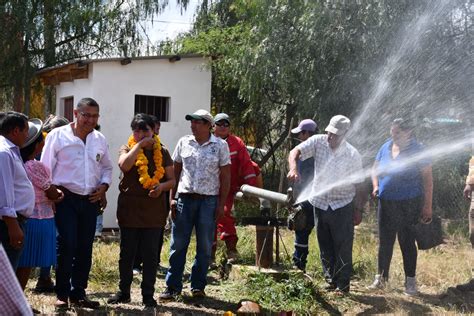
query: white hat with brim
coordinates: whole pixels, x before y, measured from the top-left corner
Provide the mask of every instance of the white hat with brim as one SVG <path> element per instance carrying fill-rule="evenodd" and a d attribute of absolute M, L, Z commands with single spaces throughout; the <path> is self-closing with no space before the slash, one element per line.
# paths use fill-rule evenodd
<path fill-rule="evenodd" d="M 28 146 L 34 142 L 39 136 L 42 133 L 43 123 L 40 119 L 34 118 L 28 120 L 28 127 L 29 127 L 27 140 L 26 141 L 22 147 L 23 148 L 27 147 Z"/>
<path fill-rule="evenodd" d="M 199 110 L 198 110 L 192 114 L 187 114 L 185 117 L 186 120 L 205 120 L 209 122 L 213 125 L 214 125 L 214 121 L 212 116 L 208 111 L 201 109 Z"/>
<path fill-rule="evenodd" d="M 325 130 L 325 131 L 339 136 L 345 134 L 348 130 L 350 127 L 351 122 L 350 119 L 342 115 L 337 115 L 333 117 L 332 117 L 328 125 Z"/>

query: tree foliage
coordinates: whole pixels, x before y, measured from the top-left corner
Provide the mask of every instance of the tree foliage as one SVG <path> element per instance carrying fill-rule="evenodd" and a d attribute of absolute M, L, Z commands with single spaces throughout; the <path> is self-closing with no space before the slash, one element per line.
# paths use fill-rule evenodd
<path fill-rule="evenodd" d="M 255 145 L 269 148 L 269 153 L 258 162 L 262 165 L 271 160 L 271 170 L 275 170 L 275 164 L 282 164 L 286 155 L 282 146 L 290 128 L 303 118 L 314 118 L 322 128 L 334 114 L 343 114 L 356 119 L 360 137 L 354 140 L 359 145 L 364 141 L 378 147 L 386 134 L 389 117 L 413 112 L 428 114 L 446 105 L 447 100 L 465 109 L 472 105 L 472 89 L 466 88 L 472 78 L 472 68 L 462 71 L 472 58 L 472 6 L 466 0 L 446 1 L 399 1 L 365 0 L 352 1 L 320 0 L 311 1 L 297 0 L 222 0 L 217 2 L 203 1 L 193 31 L 174 42 L 164 46 L 166 52 L 199 53 L 212 57 L 213 86 L 212 103 L 215 111 L 226 111 L 235 118 L 234 130 Z M 391 85 L 382 93 L 376 89 L 384 83 Z M 382 118 L 376 127 L 367 117 Z M 370 157 L 373 153 L 372 147 L 367 150 Z M 419 26 L 424 19 L 430 23 Z M 425 27 L 418 32 L 413 27 Z M 454 76 L 454 80 L 447 81 L 448 76 Z M 391 67 L 390 62 L 395 62 L 397 67 Z"/>
<path fill-rule="evenodd" d="M 72 59 L 95 57 L 126 56 L 142 55 L 142 43 L 144 34 L 144 23 L 158 13 L 168 4 L 168 0 L 114 0 L 110 1 L 94 0 L 69 1 L 61 0 L 0 0 L 0 44 L 2 48 L 0 52 L 0 87 L 4 95 L 4 105 L 13 105 L 15 109 L 20 110 L 25 104 L 25 112 L 29 113 L 29 98 L 32 75 L 37 69 L 56 65 Z M 178 0 L 178 4 L 184 7 L 188 5 L 188 0 Z"/>

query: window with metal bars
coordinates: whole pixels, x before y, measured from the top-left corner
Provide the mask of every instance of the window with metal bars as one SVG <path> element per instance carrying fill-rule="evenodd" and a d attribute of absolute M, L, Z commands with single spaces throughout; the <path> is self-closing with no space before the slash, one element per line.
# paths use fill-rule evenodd
<path fill-rule="evenodd" d="M 169 121 L 169 104 L 170 98 L 168 97 L 159 96 L 139 95 L 135 95 L 135 114 L 139 113 L 143 113 L 156 116 L 159 121 L 163 121 L 165 122 Z"/>

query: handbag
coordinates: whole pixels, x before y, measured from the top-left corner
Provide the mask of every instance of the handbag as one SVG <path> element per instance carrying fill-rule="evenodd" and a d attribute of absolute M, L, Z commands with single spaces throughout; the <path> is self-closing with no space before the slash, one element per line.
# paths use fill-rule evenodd
<path fill-rule="evenodd" d="M 443 243 L 443 234 L 441 222 L 441 218 L 438 216 L 433 216 L 431 222 L 427 223 L 418 222 L 418 223 L 414 225 L 414 229 L 415 237 L 417 244 L 419 250 L 427 250 L 435 247 Z"/>

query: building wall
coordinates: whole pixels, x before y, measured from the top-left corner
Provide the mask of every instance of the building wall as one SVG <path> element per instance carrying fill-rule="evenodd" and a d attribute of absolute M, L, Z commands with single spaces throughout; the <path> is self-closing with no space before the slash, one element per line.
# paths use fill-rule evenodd
<path fill-rule="evenodd" d="M 101 131 L 106 137 L 109 143 L 111 156 L 114 163 L 113 182 L 107 194 L 108 204 L 104 217 L 104 228 L 117 227 L 116 220 L 116 209 L 118 193 L 118 186 L 120 173 L 117 164 L 119 147 L 126 143 L 131 133 L 130 122 L 134 115 L 134 104 L 135 94 L 170 97 L 169 122 L 162 122 L 160 132 L 161 141 L 169 148 L 171 154 L 180 137 L 191 133 L 189 122 L 184 119 L 185 115 L 200 109 L 210 109 L 211 87 L 211 73 L 205 66 L 206 59 L 201 58 L 184 58 L 179 61 L 171 63 L 166 59 L 134 60 L 130 64 L 122 66 L 119 61 L 108 61 L 94 62 L 90 68 L 88 79 L 79 79 L 69 83 L 62 83 L 56 87 L 57 101 L 57 114 L 62 115 L 62 109 L 61 98 L 73 96 L 75 105 L 82 97 L 92 97 L 99 103 L 101 116 L 99 120 Z"/>
<path fill-rule="evenodd" d="M 72 82 L 66 82 L 62 83 L 56 87 L 56 114 L 64 117 L 64 98 L 73 97 L 74 99 L 74 104 L 76 104 L 81 98 L 92 95 L 93 88 L 92 85 L 92 80 L 93 65 L 91 65 L 89 69 L 89 79 L 79 79 Z"/>

